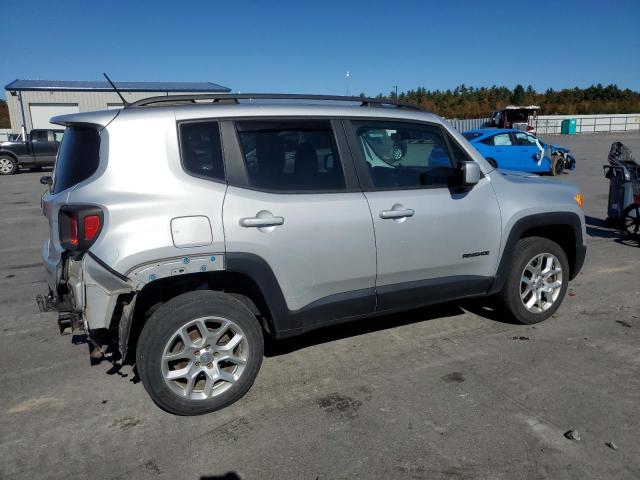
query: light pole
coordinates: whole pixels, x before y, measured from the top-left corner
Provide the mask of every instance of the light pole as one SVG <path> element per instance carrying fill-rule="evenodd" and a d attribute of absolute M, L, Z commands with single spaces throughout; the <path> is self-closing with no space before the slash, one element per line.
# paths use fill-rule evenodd
<path fill-rule="evenodd" d="M 398 85 L 394 85 L 395 91 L 395 100 L 398 100 Z"/>
<path fill-rule="evenodd" d="M 346 90 L 346 96 L 349 96 L 349 83 L 350 73 L 351 72 L 347 71 L 345 76 Z"/>

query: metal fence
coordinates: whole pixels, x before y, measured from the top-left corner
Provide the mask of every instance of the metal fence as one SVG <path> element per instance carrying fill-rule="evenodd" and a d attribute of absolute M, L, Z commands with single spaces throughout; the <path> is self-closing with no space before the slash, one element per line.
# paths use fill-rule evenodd
<path fill-rule="evenodd" d="M 537 118 L 531 122 L 537 134 L 561 134 L 562 128 L 562 121 L 571 118 L 575 118 L 576 122 L 576 134 L 587 133 L 595 133 L 640 131 L 640 115 L 629 115 L 625 116 L 619 115 L 614 116 L 583 116 L 552 118 Z"/>
<path fill-rule="evenodd" d="M 491 119 L 487 117 L 488 118 L 468 119 L 447 119 L 446 121 L 451 124 L 454 128 L 460 132 L 463 132 L 469 130 L 481 128 L 485 127 Z"/>

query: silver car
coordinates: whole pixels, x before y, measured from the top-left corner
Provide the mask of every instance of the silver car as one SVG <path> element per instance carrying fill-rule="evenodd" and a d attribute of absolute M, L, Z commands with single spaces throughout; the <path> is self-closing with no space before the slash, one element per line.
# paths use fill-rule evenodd
<path fill-rule="evenodd" d="M 156 97 L 137 102 L 121 110 L 65 115 L 52 120 L 66 128 L 52 179 L 42 178 L 51 190 L 43 196 L 43 208 L 51 229 L 41 253 L 48 273 L 49 296 L 40 298 L 41 308 L 59 310 L 62 324 L 87 331 L 98 355 L 114 344 L 125 362 L 135 362 L 146 391 L 162 409 L 181 415 L 203 414 L 236 402 L 252 385 L 262 362 L 264 337 L 284 338 L 331 324 L 468 297 L 495 296 L 513 319 L 529 325 L 549 318 L 561 304 L 569 282 L 581 269 L 587 247 L 581 193 L 572 185 L 527 174 L 496 170 L 458 133 L 437 116 L 408 105 L 381 100 L 342 97 L 216 94 L 212 95 Z"/>

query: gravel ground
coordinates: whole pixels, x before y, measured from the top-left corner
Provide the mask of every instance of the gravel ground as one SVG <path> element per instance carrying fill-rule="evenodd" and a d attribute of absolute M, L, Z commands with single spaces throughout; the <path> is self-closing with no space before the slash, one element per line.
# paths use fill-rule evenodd
<path fill-rule="evenodd" d="M 71 336 L 58 336 L 55 313 L 39 313 L 33 298 L 46 289 L 38 251 L 48 229 L 39 209 L 40 174 L 27 172 L 0 180 L 0 478 L 81 478 L 104 479 L 159 478 L 200 479 L 336 478 L 495 479 L 536 478 L 571 479 L 640 478 L 640 247 L 605 227 L 607 184 L 601 168 L 613 140 L 623 140 L 640 158 L 640 134 L 602 135 L 545 138 L 573 149 L 578 161 L 578 170 L 561 178 L 580 184 L 585 196 L 589 241 L 588 259 L 559 312 L 551 320 L 533 327 L 506 323 L 480 302 L 452 303 L 326 329 L 295 339 L 271 344 L 255 385 L 243 399 L 223 411 L 200 417 L 182 418 L 162 412 L 150 400 L 129 366 L 119 370 L 106 362 L 91 367 L 86 344 L 73 344 Z M 567 430 L 577 430 L 580 440 L 565 439 Z"/>

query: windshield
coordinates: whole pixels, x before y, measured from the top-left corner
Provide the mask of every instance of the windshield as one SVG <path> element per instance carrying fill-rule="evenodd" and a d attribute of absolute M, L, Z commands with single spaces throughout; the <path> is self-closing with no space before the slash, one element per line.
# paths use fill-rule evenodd
<path fill-rule="evenodd" d="M 461 134 L 468 140 L 471 140 L 480 136 L 481 136 L 481 134 L 476 132 L 465 132 Z"/>

